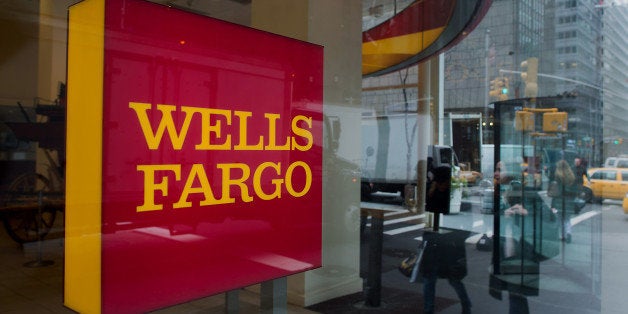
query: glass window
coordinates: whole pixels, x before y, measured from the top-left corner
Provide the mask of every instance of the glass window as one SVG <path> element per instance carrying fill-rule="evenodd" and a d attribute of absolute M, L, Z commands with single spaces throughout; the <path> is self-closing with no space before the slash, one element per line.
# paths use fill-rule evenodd
<path fill-rule="evenodd" d="M 604 171 L 602 175 L 602 179 L 605 180 L 616 180 L 617 178 L 617 172 L 615 171 Z"/>
<path fill-rule="evenodd" d="M 602 172 L 595 172 L 591 175 L 591 179 L 600 179 L 602 178 L 601 173 Z"/>
<path fill-rule="evenodd" d="M 127 43 L 92 74 L 102 69 L 114 81 L 109 90 L 131 89 L 164 101 L 159 115 L 148 117 L 141 106 L 150 100 L 138 100 L 132 113 L 147 116 L 142 130 L 169 143 L 179 142 L 185 130 L 205 144 L 222 140 L 243 141 L 242 151 L 211 172 L 202 172 L 225 155 L 220 149 L 183 155 L 179 151 L 107 163 L 93 177 L 112 186 L 106 206 L 116 209 L 118 202 L 136 191 L 125 177 L 110 170 L 118 167 L 155 176 L 144 183 L 156 199 L 182 191 L 181 207 L 146 212 L 146 217 L 168 216 L 166 224 L 147 218 L 141 227 L 118 211 L 105 211 L 105 218 L 118 217 L 115 223 L 81 225 L 81 229 L 102 228 L 86 238 L 101 240 L 118 251 L 105 255 L 125 272 L 116 278 L 122 287 L 150 268 L 158 278 L 144 278 L 148 284 L 168 279 L 181 295 L 204 297 L 136 312 L 174 313 L 223 312 L 237 301 L 242 312 L 264 312 L 270 301 L 286 300 L 289 313 L 358 313 L 373 310 L 419 314 L 433 303 L 438 314 L 471 309 L 473 313 L 532 312 L 604 313 L 628 307 L 628 299 L 615 292 L 628 290 L 628 271 L 617 266 L 628 262 L 625 190 L 628 162 L 628 80 L 628 3 L 624 1 L 537 0 L 461 1 L 377 0 L 336 1 L 150 0 L 171 12 L 147 26 L 138 19 L 125 19 L 115 27 L 145 27 L 156 35 L 131 37 L 122 30 L 112 38 Z M 76 163 L 92 171 L 94 152 L 111 153 L 111 146 L 94 143 L 70 155 L 68 140 L 88 135 L 84 130 L 68 131 L 66 120 L 80 108 L 73 121 L 87 121 L 92 103 L 68 103 L 70 67 L 92 50 L 84 48 L 78 56 L 68 52 L 68 11 L 70 6 L 97 3 L 93 0 L 0 0 L 0 191 L 0 311 L 74 313 L 64 305 L 64 276 L 74 271 L 91 278 L 109 278 L 108 273 L 71 263 L 99 255 L 88 246 L 76 257 L 67 252 L 72 234 L 66 184 Z M 239 51 L 215 50 L 207 56 L 212 40 L 194 40 L 223 35 L 202 27 L 181 31 L 185 23 L 169 23 L 167 19 L 182 12 L 204 19 L 213 17 L 239 29 L 252 28 L 272 38 L 294 38 L 298 46 L 324 47 L 321 72 L 302 76 L 295 70 L 310 63 L 275 46 L 257 43 L 244 35 L 227 38 L 241 47 Z M 273 196 L 274 187 L 296 194 L 304 187 L 286 179 L 286 173 L 306 178 L 311 174 L 320 192 L 298 204 L 320 204 L 321 209 L 304 216 L 303 206 L 273 206 L 271 219 L 254 206 Z M 102 120 L 124 149 L 121 158 L 143 145 L 123 120 L 112 116 Z M 228 194 L 239 200 L 251 193 L 244 205 L 208 209 L 195 216 L 185 204 Z M 241 288 L 247 276 L 233 268 L 299 274 Z M 220 279 L 238 286 L 233 291 L 205 296 L 202 278 L 212 271 L 225 276 Z M 421 248 L 428 257 L 416 283 L 398 270 Z M 191 247 L 199 260 L 182 280 L 156 265 L 176 267 Z M 304 165 L 285 168 L 301 155 L 310 128 L 321 131 L 310 142 L 319 155 Z M 163 258 L 128 263 L 123 257 L 140 256 L 153 247 L 165 251 Z M 312 107 L 309 86 L 321 84 L 323 109 Z M 282 129 L 285 116 L 307 116 L 318 109 L 319 117 L 288 122 L 290 128 Z M 244 93 L 226 94 L 208 92 L 224 86 L 243 86 Z M 259 109 L 264 98 L 280 109 L 247 116 Z M 189 114 L 208 124 L 179 128 Z M 259 152 L 264 158 L 253 169 L 240 166 Z M 100 202 L 96 194 L 75 200 L 88 207 Z M 270 297 L 265 293 L 285 284 L 284 293 Z M 308 259 L 321 255 L 322 267 L 314 268 Z M 106 0 L 110 3 L 137 4 L 146 0 Z M 267 236 L 288 228 L 292 237 Z M 205 267 L 216 259 L 225 262 L 219 269 Z M 183 101 L 187 112 L 167 110 Z M 304 239 L 304 230 L 312 229 L 322 234 Z M 295 108 L 283 111 L 286 100 L 296 100 Z M 140 54 L 152 40 L 151 58 Z M 145 79 L 135 79 L 128 70 L 137 69 Z M 245 178 L 259 181 L 258 185 L 247 187 Z M 225 236 L 214 239 L 210 236 L 219 229 Z M 217 243 L 223 247 L 206 249 L 206 243 Z M 165 40 L 173 33 L 182 35 L 174 41 Z M 253 76 L 263 77 L 265 83 L 255 83 Z M 471 20 L 456 21 L 467 12 Z M 136 295 L 121 288 L 114 293 Z M 177 157 L 163 166 L 165 156 Z M 257 142 L 270 149 L 253 149 Z"/>

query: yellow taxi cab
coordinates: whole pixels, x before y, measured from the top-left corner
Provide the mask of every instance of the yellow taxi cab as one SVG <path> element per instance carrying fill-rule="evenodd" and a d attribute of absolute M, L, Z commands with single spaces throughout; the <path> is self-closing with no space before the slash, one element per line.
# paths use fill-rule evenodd
<path fill-rule="evenodd" d="M 459 165 L 460 169 L 458 174 L 461 179 L 465 180 L 466 183 L 470 185 L 474 185 L 480 182 L 480 181 L 483 177 L 482 173 L 475 171 L 469 169 L 469 165 L 465 163 L 459 163 Z"/>
<path fill-rule="evenodd" d="M 480 173 L 476 171 L 460 171 L 460 178 L 465 180 L 469 185 L 474 185 L 480 182 L 480 181 L 483 177 L 484 176 Z"/>
<path fill-rule="evenodd" d="M 610 199 L 620 199 L 625 198 L 625 196 L 628 192 L 628 168 L 593 168 L 588 171 L 589 176 L 588 181 L 585 177 L 583 184 L 591 194 L 592 198 L 596 200 L 609 198 Z"/>
<path fill-rule="evenodd" d="M 628 214 L 628 193 L 624 196 L 622 204 L 623 210 L 625 214 Z"/>

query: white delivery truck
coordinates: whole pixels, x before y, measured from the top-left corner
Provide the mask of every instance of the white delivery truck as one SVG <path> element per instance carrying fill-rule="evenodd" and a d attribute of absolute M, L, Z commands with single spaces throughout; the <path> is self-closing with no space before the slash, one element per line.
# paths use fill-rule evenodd
<path fill-rule="evenodd" d="M 377 192 L 398 193 L 403 197 L 405 186 L 409 184 L 416 185 L 417 181 L 418 150 L 417 129 L 417 119 L 416 114 L 393 114 L 381 116 L 362 116 L 362 161 L 361 168 L 362 200 L 368 200 L 370 195 Z M 455 165 L 453 169 L 457 169 L 457 160 L 454 152 L 450 146 L 429 145 L 428 150 L 428 158 L 432 157 L 434 167 Z"/>

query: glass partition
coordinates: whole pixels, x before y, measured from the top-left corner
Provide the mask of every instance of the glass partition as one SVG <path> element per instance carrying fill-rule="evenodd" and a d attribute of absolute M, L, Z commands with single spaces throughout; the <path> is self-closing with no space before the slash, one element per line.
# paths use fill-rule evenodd
<path fill-rule="evenodd" d="M 308 83 L 323 84 L 323 107 L 311 127 L 323 131 L 311 144 L 322 157 L 310 166 L 321 194 L 288 206 L 268 206 L 268 217 L 252 205 L 266 200 L 234 204 L 227 209 L 170 208 L 141 214 L 150 218 L 164 212 L 169 218 L 159 225 L 148 218 L 140 229 L 118 206 L 104 242 L 124 253 L 106 257 L 126 269 L 117 282 L 129 292 L 139 273 L 156 274 L 141 291 L 155 300 L 169 288 L 181 294 L 196 294 L 210 284 L 234 284 L 234 290 L 160 309 L 156 313 L 223 312 L 237 300 L 243 313 L 267 310 L 268 286 L 235 284 L 249 279 L 244 273 L 255 267 L 275 273 L 311 265 L 301 261 L 321 254 L 322 267 L 287 277 L 288 313 L 343 313 L 384 312 L 421 313 L 430 296 L 423 283 L 412 283 L 397 269 L 422 243 L 453 244 L 455 260 L 474 313 L 613 313 L 628 305 L 622 293 L 627 286 L 628 193 L 628 80 L 627 1 L 435 0 L 363 0 L 353 1 L 149 0 L 169 10 L 162 18 L 142 10 L 142 19 L 157 19 L 144 27 L 158 35 L 155 49 L 147 49 L 149 36 L 128 37 L 118 32 L 114 40 L 130 42 L 106 67 L 115 82 L 114 89 L 152 94 L 135 102 L 193 107 L 199 104 L 232 112 L 231 127 L 248 126 L 248 145 L 258 143 L 257 129 L 273 126 L 273 144 L 279 147 L 292 132 L 285 117 L 311 113 Z M 76 58 L 68 54 L 68 7 L 81 3 L 139 3 L 145 0 L 0 0 L 0 221 L 0 313 L 74 313 L 64 305 L 64 274 L 78 273 L 86 284 L 89 278 L 107 278 L 107 274 L 83 269 L 91 252 L 83 244 L 75 257 L 64 252 L 68 245 L 67 171 L 96 150 L 80 146 L 80 161 L 66 154 L 67 138 L 87 135 L 83 130 L 66 132 L 66 118 L 87 122 L 87 116 L 65 112 L 76 107 L 65 97 L 77 91 L 77 84 L 69 84 L 67 65 Z M 183 11 L 265 31 L 271 37 L 285 36 L 324 47 L 322 81 L 277 67 L 291 60 L 300 68 L 304 57 L 260 60 L 263 51 L 295 52 L 232 36 L 228 40 L 243 47 L 235 51 L 218 51 L 216 56 L 234 59 L 246 51 L 254 56 L 207 67 L 214 57 L 184 63 L 182 57 L 200 54 L 210 42 L 193 38 L 225 34 L 199 26 L 172 41 L 166 35 L 186 24 L 167 22 Z M 197 180 L 189 180 L 189 192 L 201 201 L 201 169 L 231 172 L 233 196 L 243 195 L 235 179 L 247 169 L 210 166 L 211 162 L 240 165 L 260 153 L 257 191 L 267 194 L 274 191 L 273 166 L 281 163 L 284 175 L 291 161 L 301 161 L 299 151 L 247 150 L 227 160 L 226 151 L 178 153 L 172 164 L 196 163 Z M 122 129 L 135 125 L 110 116 L 106 125 L 122 149 L 114 158 L 129 158 L 127 172 L 143 175 L 132 152 L 142 145 Z M 435 313 L 458 313 L 465 303 L 456 295 L 462 285 L 449 287 L 447 277 L 431 277 Z M 431 166 L 452 166 L 445 205 L 424 211 Z M 444 30 L 447 12 L 474 19 L 447 28 L 476 27 L 455 40 L 423 41 L 427 52 L 439 51 L 431 58 L 416 50 L 418 38 L 433 40 L 439 31 L 447 39 L 454 33 Z M 134 192 L 130 182 L 117 175 L 105 175 L 104 180 L 118 196 Z M 282 99 L 303 98 L 299 107 L 285 112 L 275 108 L 261 112 L 264 97 L 280 105 Z M 252 68 L 276 83 L 236 83 Z M 202 183 L 222 196 L 221 176 L 215 174 Z M 156 265 L 179 267 L 190 280 L 179 280 Z M 321 201 L 320 220 L 303 215 L 303 209 Z M 172 114 L 174 124 L 162 130 L 179 132 L 184 113 Z M 207 258 L 191 262 L 178 252 L 189 250 Z M 209 269 L 210 262 L 229 258 L 241 261 Z M 206 92 L 224 86 L 243 89 L 242 93 Z M 148 78 L 136 79 L 123 73 L 133 66 Z M 227 116 L 213 115 L 208 123 L 226 126 Z M 288 237 L 268 239 L 283 227 L 294 231 Z M 140 20 L 127 17 L 118 27 L 135 27 Z M 173 183 L 176 171 L 153 171 Z M 303 242 L 304 229 L 322 233 Z M 204 244 L 216 240 L 223 250 L 209 250 Z M 99 200 L 86 196 L 79 211 Z M 162 258 L 150 258 L 144 252 L 149 248 L 159 252 Z M 154 162 L 167 166 L 166 155 L 155 155 Z M 208 284 L 201 278 L 209 272 L 219 273 Z M 206 132 L 212 141 L 229 133 Z M 190 134 L 201 137 L 198 125 L 192 123 Z M 289 244 L 297 250 L 297 258 L 285 253 Z M 273 200 L 285 204 L 288 195 L 285 183 L 282 198 Z M 296 167 L 295 175 L 307 174 L 305 167 Z M 129 242 L 138 248 L 119 250 Z M 160 56 L 141 57 L 143 50 Z M 187 175 L 174 185 L 187 185 Z M 127 104 L 121 110 L 137 115 Z M 173 285 L 149 285 L 159 280 Z M 390 69 L 367 69 L 375 64 Z M 124 259 L 134 254 L 143 260 Z M 271 243 L 277 250 L 263 250 Z"/>
<path fill-rule="evenodd" d="M 576 112 L 572 109 L 567 112 L 566 107 L 557 106 L 556 99 L 541 98 L 499 102 L 495 104 L 495 116 L 498 122 L 495 131 L 496 182 L 494 200 L 494 232 L 499 235 L 494 248 L 491 287 L 495 291 L 504 291 L 526 297 L 562 292 L 568 287 L 573 292 L 581 293 L 592 299 L 597 296 L 601 269 L 595 259 L 600 253 L 599 237 L 595 236 L 600 227 L 600 219 L 583 219 L 579 214 L 585 210 L 588 217 L 598 214 L 598 205 L 585 205 L 589 195 L 582 184 L 586 176 L 579 167 L 586 154 L 590 151 L 572 146 L 574 134 L 568 127 L 569 115 Z M 589 310 L 599 310 L 600 303 L 595 301 L 588 303 Z"/>

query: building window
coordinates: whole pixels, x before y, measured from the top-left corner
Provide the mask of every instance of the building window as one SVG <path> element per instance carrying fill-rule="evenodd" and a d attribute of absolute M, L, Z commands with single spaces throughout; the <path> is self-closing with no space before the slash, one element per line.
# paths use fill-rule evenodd
<path fill-rule="evenodd" d="M 579 5 L 578 4 L 577 0 L 570 0 L 565 2 L 565 7 L 568 8 L 575 8 Z"/>
<path fill-rule="evenodd" d="M 577 20 L 577 16 L 575 15 L 571 15 L 569 16 L 565 16 L 559 17 L 558 22 L 560 24 L 564 24 L 575 23 Z"/>
<path fill-rule="evenodd" d="M 558 39 L 576 38 L 577 37 L 577 33 L 576 30 L 570 30 L 572 31 L 559 32 L 558 35 Z"/>

